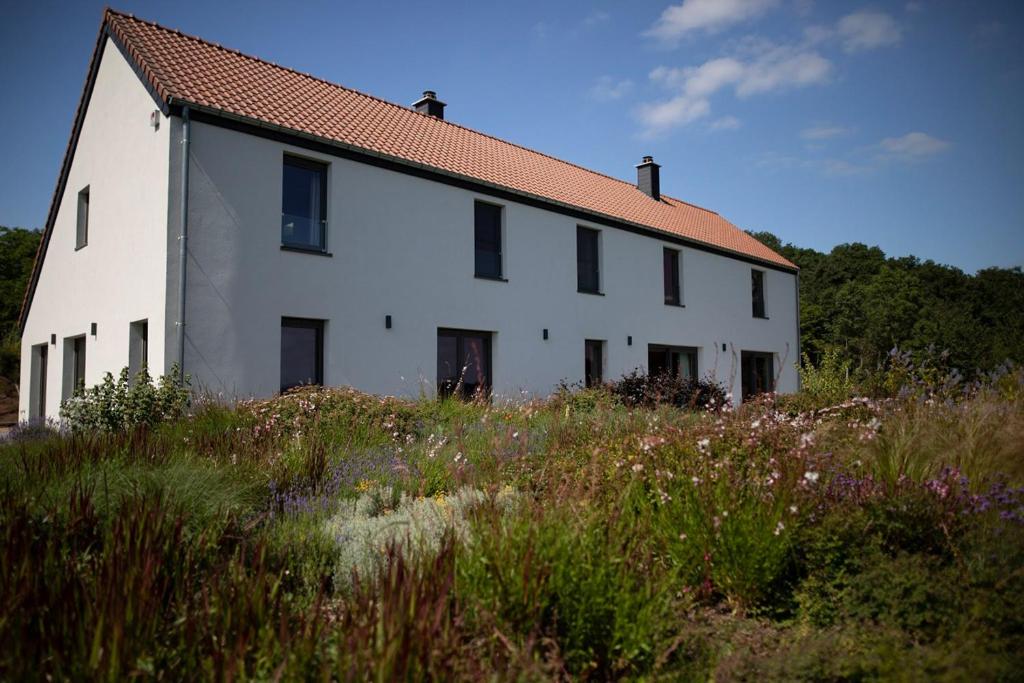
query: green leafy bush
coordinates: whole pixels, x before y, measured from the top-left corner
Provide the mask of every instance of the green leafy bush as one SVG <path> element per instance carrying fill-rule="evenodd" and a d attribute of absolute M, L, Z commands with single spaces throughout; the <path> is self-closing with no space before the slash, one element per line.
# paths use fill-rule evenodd
<path fill-rule="evenodd" d="M 100 384 L 90 388 L 83 388 L 62 404 L 60 414 L 72 432 L 118 432 L 141 426 L 151 426 L 164 421 L 178 419 L 185 415 L 190 403 L 189 378 L 185 378 L 183 383 L 178 380 L 177 366 L 173 366 L 170 374 L 161 376 L 155 386 L 145 368 L 130 382 L 128 368 L 123 368 L 117 380 L 108 372 Z"/>

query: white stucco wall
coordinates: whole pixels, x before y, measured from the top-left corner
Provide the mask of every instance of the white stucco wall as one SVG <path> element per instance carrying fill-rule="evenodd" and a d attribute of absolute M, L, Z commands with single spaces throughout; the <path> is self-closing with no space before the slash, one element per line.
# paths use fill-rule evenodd
<path fill-rule="evenodd" d="M 774 352 L 779 391 L 796 390 L 796 344 L 795 275 L 766 269 L 766 320 L 751 317 L 750 263 L 682 246 L 681 274 L 684 308 L 663 305 L 662 247 L 677 245 L 513 202 L 500 201 L 456 187 L 321 154 L 205 124 L 193 123 L 191 176 L 186 369 L 200 387 L 228 398 L 272 394 L 279 389 L 281 316 L 326 319 L 324 383 L 406 396 L 433 390 L 436 374 L 436 335 L 438 326 L 493 331 L 493 383 L 497 395 L 546 394 L 562 379 L 577 381 L 584 376 L 584 339 L 606 339 L 606 379 L 646 365 L 649 343 L 699 347 L 699 373 L 712 372 L 740 396 L 740 350 Z M 328 245 L 332 258 L 280 250 L 282 158 L 285 152 L 329 162 Z M 504 205 L 504 270 L 508 283 L 474 279 L 473 203 L 476 198 Z M 576 278 L 576 224 L 601 229 L 603 297 L 578 293 Z M 392 315 L 393 329 L 385 330 L 385 315 Z"/>
<path fill-rule="evenodd" d="M 32 346 L 49 343 L 53 333 L 57 343 L 48 347 L 46 417 L 57 418 L 64 386 L 65 364 L 64 339 L 86 334 L 86 384 L 97 384 L 108 370 L 116 375 L 129 361 L 129 323 L 146 318 L 149 324 L 149 363 L 156 372 L 164 367 L 165 303 L 167 253 L 169 121 L 163 116 L 158 131 L 150 127 L 150 114 L 157 106 L 115 45 L 107 40 L 72 164 L 23 334 L 21 357 L 20 419 L 28 419 L 32 388 Z M 90 189 L 88 246 L 75 251 L 78 192 L 88 185 Z M 89 335 L 91 323 L 97 323 L 97 335 Z"/>

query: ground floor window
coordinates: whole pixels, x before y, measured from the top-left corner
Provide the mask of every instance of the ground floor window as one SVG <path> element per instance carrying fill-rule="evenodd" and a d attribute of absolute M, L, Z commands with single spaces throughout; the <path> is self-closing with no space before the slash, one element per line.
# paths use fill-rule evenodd
<path fill-rule="evenodd" d="M 46 419 L 46 395 L 48 356 L 48 344 L 43 343 L 32 347 L 31 364 L 31 373 L 29 419 Z"/>
<path fill-rule="evenodd" d="M 129 354 L 129 367 L 130 381 L 134 382 L 135 378 L 144 368 L 148 368 L 148 320 L 141 320 L 130 323 Z"/>
<path fill-rule="evenodd" d="M 598 386 L 604 382 L 604 374 L 603 370 L 604 362 L 604 341 L 600 340 L 585 340 L 585 386 L 590 387 Z"/>
<path fill-rule="evenodd" d="M 69 337 L 64 340 L 63 398 L 67 399 L 84 389 L 85 383 L 86 355 L 86 338 L 84 334 L 76 337 Z"/>
<path fill-rule="evenodd" d="M 685 378 L 696 378 L 698 371 L 696 348 L 659 345 L 648 345 L 648 374 L 652 376 L 667 373 Z"/>
<path fill-rule="evenodd" d="M 323 343 L 324 321 L 320 320 L 284 317 L 281 326 L 281 392 L 300 385 L 319 385 L 323 383 Z"/>
<path fill-rule="evenodd" d="M 467 398 L 489 394 L 492 386 L 491 365 L 491 333 L 486 332 L 439 328 L 437 340 L 437 389 L 440 396 L 458 395 Z"/>
<path fill-rule="evenodd" d="M 774 361 L 773 354 L 760 352 L 741 351 L 742 396 L 743 400 L 760 393 L 774 391 L 774 371 L 773 367 Z"/>

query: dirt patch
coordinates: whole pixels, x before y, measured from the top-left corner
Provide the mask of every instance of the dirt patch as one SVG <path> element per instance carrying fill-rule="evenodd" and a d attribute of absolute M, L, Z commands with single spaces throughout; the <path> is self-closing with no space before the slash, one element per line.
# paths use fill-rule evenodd
<path fill-rule="evenodd" d="M 19 397 L 17 387 L 15 384 L 6 378 L 0 376 L 0 428 L 12 426 L 18 422 L 18 415 Z"/>

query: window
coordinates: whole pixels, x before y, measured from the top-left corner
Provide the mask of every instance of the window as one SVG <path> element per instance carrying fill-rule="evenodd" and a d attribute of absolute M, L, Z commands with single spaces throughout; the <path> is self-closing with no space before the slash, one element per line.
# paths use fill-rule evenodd
<path fill-rule="evenodd" d="M 79 192 L 77 206 L 76 250 L 85 247 L 88 242 L 88 232 L 89 210 L 90 190 L 89 186 L 87 186 Z"/>
<path fill-rule="evenodd" d="M 679 269 L 679 261 L 680 251 L 666 247 L 663 250 L 663 259 L 664 301 L 666 305 L 681 305 Z"/>
<path fill-rule="evenodd" d="M 141 320 L 130 323 L 129 340 L 129 372 L 130 380 L 133 384 L 137 375 L 144 369 L 148 369 L 148 320 Z"/>
<path fill-rule="evenodd" d="M 29 415 L 29 420 L 46 419 L 46 391 L 48 356 L 48 344 L 43 343 L 32 347 L 31 364 L 31 373 Z"/>
<path fill-rule="evenodd" d="M 648 345 L 648 374 L 652 376 L 667 373 L 685 378 L 697 378 L 698 374 L 697 357 L 697 349 L 690 347 L 680 347 L 660 345 Z"/>
<path fill-rule="evenodd" d="M 600 340 L 585 340 L 585 383 L 586 387 L 591 387 L 598 386 L 603 383 L 603 366 L 604 342 Z"/>
<path fill-rule="evenodd" d="M 64 343 L 64 358 L 63 399 L 71 398 L 85 387 L 86 353 L 86 338 L 84 334 L 80 336 L 65 338 Z"/>
<path fill-rule="evenodd" d="M 765 311 L 764 288 L 764 272 L 756 269 L 751 269 L 752 281 L 752 294 L 753 316 L 759 318 L 766 318 Z"/>
<path fill-rule="evenodd" d="M 475 202 L 475 276 L 480 277 L 498 279 L 502 278 L 502 207 L 482 202 Z"/>
<path fill-rule="evenodd" d="M 285 156 L 283 168 L 282 210 L 282 246 L 317 251 L 325 251 L 326 247 L 327 189 L 327 165 L 303 159 Z"/>
<path fill-rule="evenodd" d="M 492 385 L 491 368 L 491 333 L 440 328 L 438 332 L 437 343 L 437 389 L 440 396 L 458 396 L 469 398 L 489 394 Z"/>
<path fill-rule="evenodd" d="M 600 293 L 599 254 L 599 231 L 577 225 L 577 255 L 578 277 L 578 291 L 589 293 Z"/>
<path fill-rule="evenodd" d="M 282 318 L 281 331 L 281 392 L 297 386 L 309 384 L 319 385 L 323 383 L 323 338 L 324 322 L 320 320 L 293 318 Z"/>
<path fill-rule="evenodd" d="M 773 354 L 760 352 L 741 351 L 742 398 L 745 400 L 759 393 L 774 391 Z"/>

